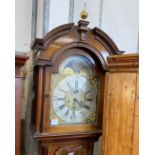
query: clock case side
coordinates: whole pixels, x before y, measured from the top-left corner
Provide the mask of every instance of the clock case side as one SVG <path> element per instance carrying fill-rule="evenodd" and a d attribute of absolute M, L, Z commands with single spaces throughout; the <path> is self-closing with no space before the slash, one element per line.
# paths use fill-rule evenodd
<path fill-rule="evenodd" d="M 69 24 L 63 25 L 55 29 L 50 32 L 42 39 L 37 39 L 33 42 L 31 47 L 34 50 L 35 60 L 36 61 L 34 69 L 34 79 L 35 97 L 33 101 L 33 108 L 32 113 L 33 117 L 32 121 L 34 132 L 33 137 L 40 140 L 49 139 L 60 139 L 62 138 L 67 139 L 72 136 L 78 138 L 82 138 L 95 137 L 99 137 L 100 134 L 101 136 L 102 118 L 103 105 L 104 85 L 104 80 L 105 82 L 104 75 L 108 68 L 107 63 L 106 57 L 110 55 L 116 55 L 124 53 L 119 51 L 117 47 L 107 34 L 106 34 L 98 28 L 90 29 L 83 23 L 86 21 L 79 21 L 78 26 L 73 24 Z M 76 54 L 91 57 L 96 63 L 99 72 L 102 73 L 101 81 L 102 85 L 100 87 L 100 98 L 101 102 L 99 109 L 100 110 L 99 123 L 98 127 L 92 130 L 87 130 L 83 132 L 62 132 L 56 133 L 58 132 L 51 132 L 54 130 L 45 130 L 46 126 L 45 109 L 46 103 L 43 101 L 49 99 L 49 93 L 46 93 L 45 84 L 48 80 L 46 75 L 46 71 L 56 73 L 60 59 L 72 54 Z M 73 48 L 74 49 L 85 51 L 85 52 L 73 53 Z M 72 52 L 65 52 L 71 50 Z"/>

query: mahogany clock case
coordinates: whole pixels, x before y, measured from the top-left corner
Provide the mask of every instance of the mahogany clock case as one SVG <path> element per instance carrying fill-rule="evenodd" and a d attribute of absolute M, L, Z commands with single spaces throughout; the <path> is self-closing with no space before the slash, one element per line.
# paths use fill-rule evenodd
<path fill-rule="evenodd" d="M 34 87 L 35 97 L 33 101 L 32 108 L 32 114 L 33 136 L 36 139 L 40 141 L 41 147 L 40 147 L 42 155 L 67 155 L 71 153 L 74 155 L 93 155 L 93 145 L 98 139 L 102 134 L 103 118 L 105 86 L 105 75 L 108 70 L 107 57 L 113 55 L 118 55 L 124 53 L 119 50 L 115 44 L 108 35 L 98 28 L 91 29 L 86 26 L 90 23 L 86 21 L 79 21 L 77 26 L 72 23 L 60 26 L 51 31 L 41 39 L 40 38 L 36 38 L 31 47 L 34 51 L 35 62 L 34 73 Z M 51 89 L 53 85 L 51 79 L 54 74 L 59 74 L 59 70 L 61 63 L 65 60 L 71 56 L 76 56 L 83 57 L 90 61 L 93 66 L 95 71 L 93 75 L 98 76 L 99 80 L 97 95 L 97 119 L 96 123 L 92 123 L 84 124 L 81 123 L 77 124 L 71 124 L 51 125 L 50 119 L 51 99 Z"/>

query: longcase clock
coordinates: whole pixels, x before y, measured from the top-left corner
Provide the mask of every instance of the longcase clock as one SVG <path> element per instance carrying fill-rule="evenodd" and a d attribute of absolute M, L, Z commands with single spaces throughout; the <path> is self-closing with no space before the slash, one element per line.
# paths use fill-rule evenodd
<path fill-rule="evenodd" d="M 35 58 L 34 77 L 34 87 L 35 97 L 33 101 L 32 120 L 34 132 L 33 137 L 40 141 L 40 153 L 43 155 L 93 155 L 93 144 L 102 134 L 102 122 L 104 103 L 104 91 L 105 73 L 107 69 L 106 56 L 112 55 L 121 54 L 117 47 L 107 34 L 97 28 L 91 29 L 87 27 L 88 22 L 79 20 L 78 25 L 70 24 L 63 25 L 51 31 L 41 39 L 36 38 L 32 44 L 32 48 L 34 51 Z"/>

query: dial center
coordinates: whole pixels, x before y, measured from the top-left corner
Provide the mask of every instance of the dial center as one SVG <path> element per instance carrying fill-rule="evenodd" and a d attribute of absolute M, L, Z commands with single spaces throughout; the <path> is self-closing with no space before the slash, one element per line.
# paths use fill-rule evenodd
<path fill-rule="evenodd" d="M 83 93 L 79 90 L 76 90 L 76 92 L 72 91 L 74 92 L 70 92 L 70 91 L 66 93 L 65 98 L 65 103 L 68 109 L 73 110 L 73 109 L 78 111 L 79 110 L 82 108 L 82 104 L 84 103 L 84 97 Z"/>

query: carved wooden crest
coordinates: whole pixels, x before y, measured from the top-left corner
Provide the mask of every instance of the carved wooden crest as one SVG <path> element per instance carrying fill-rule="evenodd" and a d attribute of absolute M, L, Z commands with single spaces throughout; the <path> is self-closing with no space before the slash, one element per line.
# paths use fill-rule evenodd
<path fill-rule="evenodd" d="M 80 20 L 78 23 L 78 25 L 74 25 L 73 23 L 63 25 L 56 28 L 45 35 L 42 39 L 38 38 L 37 37 L 33 43 L 32 43 L 31 47 L 35 52 L 37 60 L 37 63 L 52 65 L 52 61 L 54 61 L 57 55 L 63 54 L 68 50 L 73 48 L 77 48 L 86 50 L 88 54 L 92 55 L 92 57 L 96 57 L 97 61 L 101 63 L 103 70 L 107 70 L 107 56 L 114 55 L 122 54 L 123 52 L 118 50 L 118 48 L 109 36 L 104 32 L 100 29 L 96 27 L 92 29 L 91 30 L 88 26 L 89 22 Z"/>

